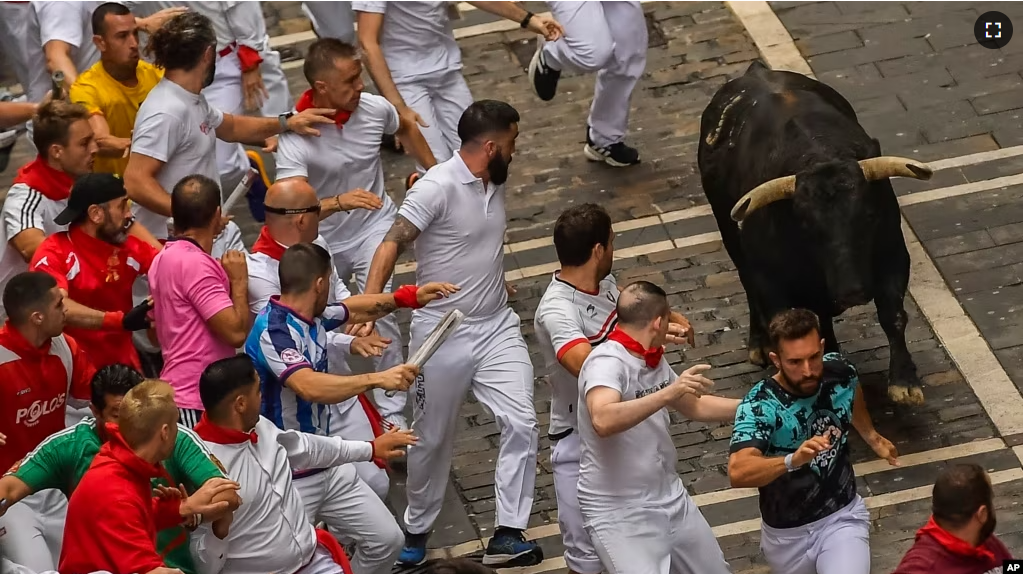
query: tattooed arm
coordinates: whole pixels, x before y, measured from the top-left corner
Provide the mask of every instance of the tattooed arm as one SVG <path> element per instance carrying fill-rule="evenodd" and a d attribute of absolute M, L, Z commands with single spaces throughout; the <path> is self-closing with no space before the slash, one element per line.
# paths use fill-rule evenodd
<path fill-rule="evenodd" d="M 348 323 L 364 323 L 376 320 L 396 310 L 397 306 L 392 293 L 370 295 L 364 294 L 351 296 L 343 301 L 349 312 Z"/>
<path fill-rule="evenodd" d="M 365 287 L 364 294 L 380 294 L 394 271 L 397 259 L 404 250 L 413 243 L 422 231 L 403 216 L 399 215 L 377 249 L 372 260 Z"/>

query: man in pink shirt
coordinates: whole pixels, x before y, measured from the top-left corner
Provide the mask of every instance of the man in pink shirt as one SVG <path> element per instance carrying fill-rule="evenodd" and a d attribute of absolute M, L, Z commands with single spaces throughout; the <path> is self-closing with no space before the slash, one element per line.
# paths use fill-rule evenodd
<path fill-rule="evenodd" d="M 149 274 L 150 287 L 154 302 L 155 326 L 164 359 L 161 378 L 173 386 L 182 425 L 191 428 L 198 422 L 203 410 L 198 388 L 201 373 L 211 362 L 233 356 L 243 344 L 250 328 L 250 317 L 247 295 L 247 267 L 244 255 L 237 251 L 227 251 L 219 262 L 210 255 L 215 237 L 220 230 L 221 214 L 221 194 L 218 184 L 206 176 L 191 174 L 174 185 L 171 197 L 171 210 L 176 232 L 153 261 Z"/>

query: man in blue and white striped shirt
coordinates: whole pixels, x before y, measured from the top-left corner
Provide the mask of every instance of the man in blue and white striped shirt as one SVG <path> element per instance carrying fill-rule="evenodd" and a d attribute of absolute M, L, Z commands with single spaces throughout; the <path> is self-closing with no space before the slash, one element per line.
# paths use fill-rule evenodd
<path fill-rule="evenodd" d="M 331 263 L 330 254 L 317 244 L 301 243 L 290 247 L 282 254 L 278 270 L 282 295 L 273 297 L 259 314 L 245 345 L 245 351 L 253 360 L 260 377 L 263 399 L 262 414 L 283 429 L 328 435 L 330 421 L 326 405 L 340 402 L 374 388 L 405 391 L 419 372 L 413 365 L 400 365 L 383 372 L 352 376 L 328 374 L 327 333 L 349 321 L 360 323 L 376 320 L 400 307 L 417 308 L 457 290 L 452 284 L 436 283 L 422 287 L 404 286 L 393 294 L 352 296 L 339 305 L 329 306 Z M 293 483 L 300 493 L 310 521 L 324 520 L 335 535 L 357 540 L 356 550 L 351 560 L 354 573 L 383 574 L 389 573 L 405 540 L 402 532 L 382 501 L 357 475 L 351 464 L 327 469 L 293 469 Z"/>

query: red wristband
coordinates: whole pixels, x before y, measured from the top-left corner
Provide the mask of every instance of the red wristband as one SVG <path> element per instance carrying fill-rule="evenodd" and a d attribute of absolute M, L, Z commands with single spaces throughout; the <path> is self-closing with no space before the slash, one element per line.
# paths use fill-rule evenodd
<path fill-rule="evenodd" d="M 102 329 L 107 330 L 119 330 L 123 329 L 123 323 L 124 313 L 119 311 L 117 312 L 108 312 L 104 313 L 102 324 Z"/>
<path fill-rule="evenodd" d="M 395 303 L 398 308 L 404 308 L 417 309 L 423 307 L 418 303 L 417 295 L 418 287 L 415 285 L 406 285 L 401 287 L 393 293 Z"/>

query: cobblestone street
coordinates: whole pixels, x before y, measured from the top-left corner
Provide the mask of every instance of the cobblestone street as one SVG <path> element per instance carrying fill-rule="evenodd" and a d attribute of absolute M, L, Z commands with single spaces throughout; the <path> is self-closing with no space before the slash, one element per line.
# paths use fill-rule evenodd
<path fill-rule="evenodd" d="M 1022 316 L 1022 48 L 1021 3 L 915 2 L 763 2 L 814 74 L 850 100 L 868 133 L 880 141 L 883 152 L 936 163 L 931 181 L 893 180 L 903 209 L 913 261 L 907 340 L 925 387 L 926 404 L 911 409 L 888 402 L 885 386 L 889 350 L 872 305 L 852 309 L 837 320 L 836 331 L 845 353 L 859 369 L 876 427 L 900 449 L 902 467 L 890 467 L 854 436 L 852 444 L 860 492 L 872 513 L 872 573 L 890 573 L 929 517 L 931 486 L 939 469 L 957 462 L 978 462 L 993 475 L 999 524 L 996 531 L 1016 557 L 1022 554 Z M 507 100 L 523 115 L 509 182 L 506 277 L 519 289 L 511 304 L 520 316 L 536 371 L 535 403 L 542 427 L 534 507 L 527 536 L 539 539 L 547 558 L 541 565 L 516 571 L 526 574 L 565 571 L 546 439 L 550 395 L 544 365 L 533 331 L 534 312 L 557 262 L 550 236 L 554 220 L 568 206 L 583 202 L 602 203 L 616 223 L 614 272 L 620 284 L 643 278 L 665 287 L 675 308 L 689 317 L 698 334 L 694 349 L 669 348 L 668 357 L 677 371 L 697 361 L 710 363 L 718 394 L 739 398 L 766 373 L 746 361 L 747 303 L 738 276 L 724 249 L 701 187 L 696 161 L 700 114 L 716 90 L 762 55 L 758 29 L 723 2 L 645 2 L 650 41 L 646 71 L 633 96 L 629 142 L 639 148 L 643 164 L 619 170 L 583 158 L 584 126 L 593 93 L 593 75 L 564 75 L 555 100 L 543 103 L 531 92 L 525 70 L 536 40 L 513 23 L 505 26 L 466 5 L 457 27 L 466 78 L 475 97 Z M 768 573 L 758 548 L 759 515 L 755 491 L 730 489 L 726 468 L 731 427 L 688 422 L 673 414 L 678 471 L 717 535 L 736 574 Z M 494 526 L 494 468 L 499 432 L 493 416 L 470 396 L 462 410 L 448 495 L 430 543 L 432 557 L 481 555 Z M 307 89 L 298 59 L 309 40 L 297 2 L 264 2 L 271 36 L 293 35 L 284 53 L 293 95 Z M 990 9 L 1010 15 L 1019 34 L 1006 47 L 992 51 L 977 44 L 972 31 L 976 17 Z M 412 159 L 384 150 L 389 192 L 397 204 L 404 197 L 402 181 L 413 168 Z M 4 190 L 28 153 L 21 141 L 0 183 Z M 400 517 L 404 506 L 404 476 L 394 473 L 391 504 Z M 405 254 L 396 273 L 396 285 L 413 283 L 414 261 Z M 235 212 L 250 246 L 259 229 L 244 211 Z M 542 3 L 526 3 L 535 12 L 547 11 Z M 399 314 L 407 337 L 408 314 Z"/>

